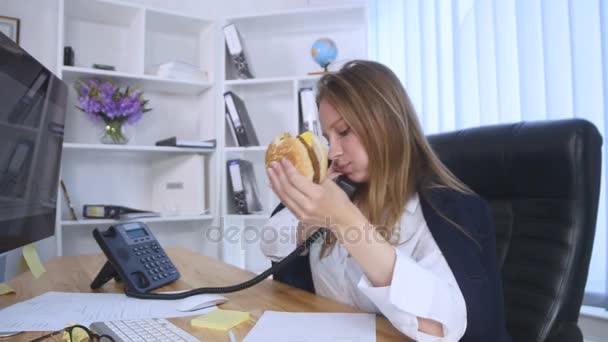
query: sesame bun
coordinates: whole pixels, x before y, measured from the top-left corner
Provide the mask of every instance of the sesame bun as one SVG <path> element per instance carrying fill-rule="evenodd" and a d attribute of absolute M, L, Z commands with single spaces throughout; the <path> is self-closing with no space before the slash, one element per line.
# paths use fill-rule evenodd
<path fill-rule="evenodd" d="M 284 158 L 289 160 L 295 167 L 298 172 L 310 180 L 316 183 L 320 183 L 325 179 L 328 167 L 327 152 L 321 141 L 316 135 L 311 132 L 305 132 L 296 137 L 292 136 L 289 133 L 285 133 L 275 139 L 268 147 L 265 158 L 266 167 L 268 167 L 272 161 L 279 161 Z"/>

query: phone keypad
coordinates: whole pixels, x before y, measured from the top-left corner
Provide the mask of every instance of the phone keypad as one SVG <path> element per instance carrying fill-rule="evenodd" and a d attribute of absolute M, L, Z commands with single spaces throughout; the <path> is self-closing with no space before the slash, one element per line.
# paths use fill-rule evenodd
<path fill-rule="evenodd" d="M 148 244 L 142 244 L 132 249 L 136 256 L 141 256 L 140 262 L 144 267 L 148 277 L 155 281 L 161 280 L 172 276 L 178 272 L 167 256 L 157 243 L 150 243 Z"/>

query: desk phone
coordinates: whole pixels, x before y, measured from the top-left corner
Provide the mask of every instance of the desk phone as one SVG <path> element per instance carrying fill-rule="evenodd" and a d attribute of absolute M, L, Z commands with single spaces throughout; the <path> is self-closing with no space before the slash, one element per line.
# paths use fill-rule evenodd
<path fill-rule="evenodd" d="M 170 283 L 178 279 L 180 274 L 150 230 L 143 222 L 127 222 L 113 225 L 103 232 L 96 228 L 93 231 L 93 236 L 108 259 L 100 272 L 91 284 L 91 289 L 97 289 L 114 277 L 118 281 L 124 281 L 129 291 L 143 293 Z"/>

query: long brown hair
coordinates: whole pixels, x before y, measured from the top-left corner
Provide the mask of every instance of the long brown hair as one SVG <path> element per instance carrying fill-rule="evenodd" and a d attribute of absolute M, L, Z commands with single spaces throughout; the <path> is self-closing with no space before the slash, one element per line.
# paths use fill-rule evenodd
<path fill-rule="evenodd" d="M 354 60 L 347 63 L 337 72 L 325 74 L 317 84 L 317 105 L 324 100 L 329 102 L 342 117 L 364 146 L 369 159 L 369 181 L 359 190 L 356 200 L 362 212 L 379 233 L 389 241 L 398 241 L 394 235 L 400 232 L 398 225 L 408 199 L 421 190 L 439 187 L 452 189 L 464 193 L 473 193 L 470 189 L 449 171 L 439 159 L 429 144 L 423 132 L 411 101 L 399 79 L 388 67 L 374 61 Z M 336 242 L 336 238 L 329 233 L 321 250 L 321 257 L 327 255 Z"/>

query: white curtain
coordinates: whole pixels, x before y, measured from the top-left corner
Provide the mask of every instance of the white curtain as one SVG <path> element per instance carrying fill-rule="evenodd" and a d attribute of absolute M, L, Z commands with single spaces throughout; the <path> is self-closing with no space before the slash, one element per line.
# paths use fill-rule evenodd
<path fill-rule="evenodd" d="M 430 134 L 462 128 L 496 123 L 578 117 L 588 119 L 596 125 L 607 143 L 606 134 L 608 127 L 608 0 L 370 0 L 370 58 L 386 64 L 398 74 L 413 101 L 426 133 Z M 605 183 L 606 168 L 603 162 L 602 185 L 593 255 L 586 290 L 595 300 L 594 305 L 606 305 L 606 295 L 608 291 Z"/>

